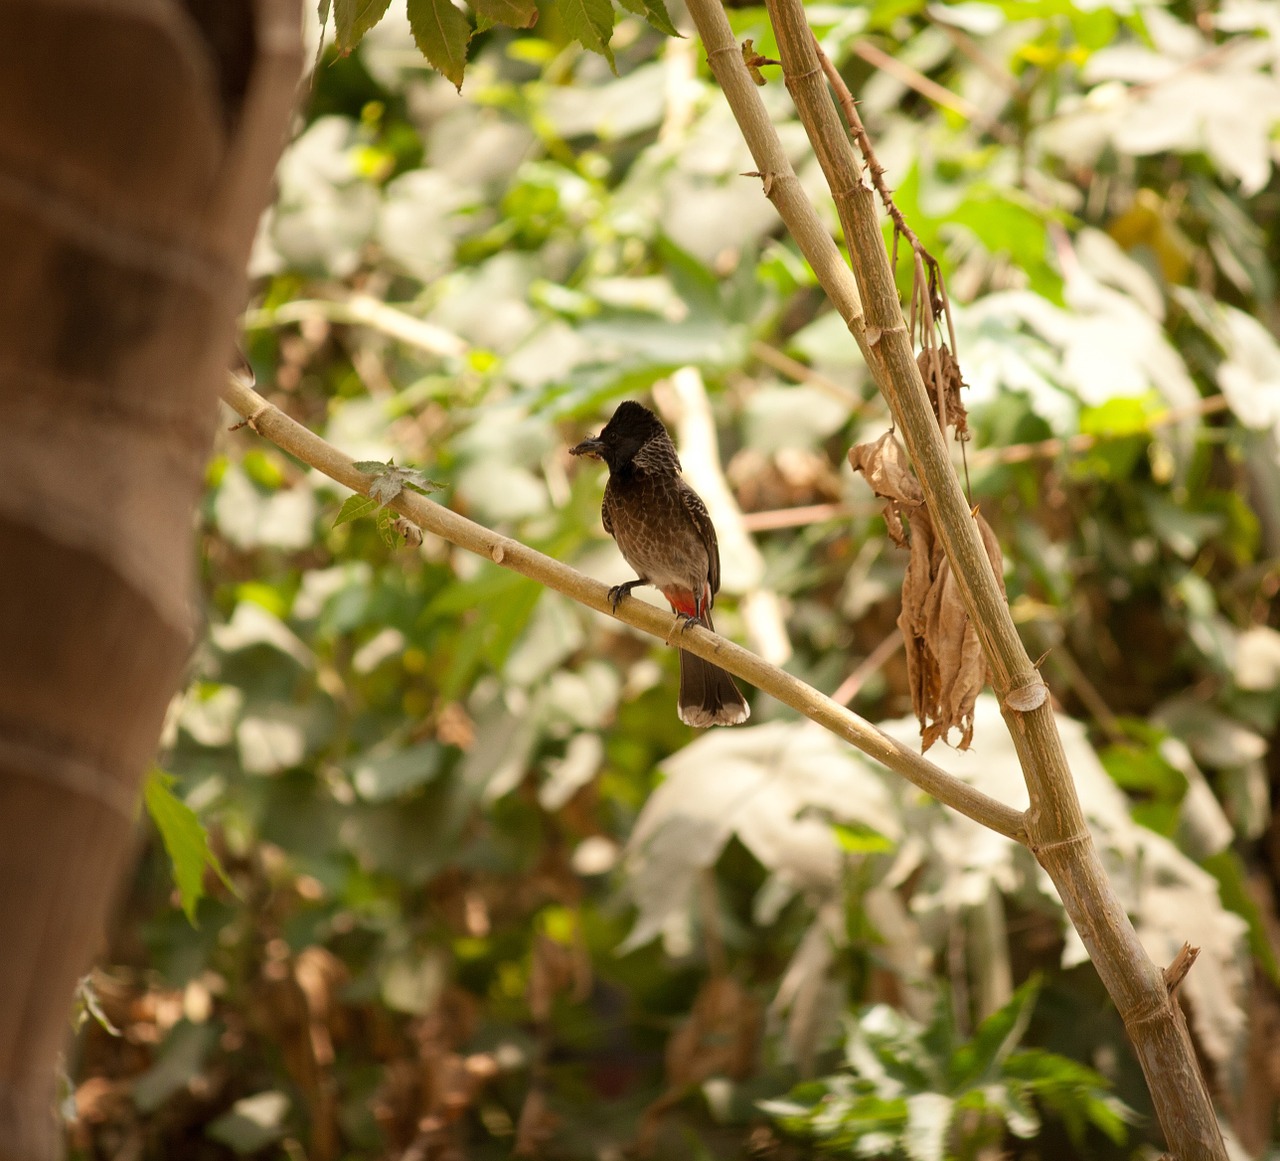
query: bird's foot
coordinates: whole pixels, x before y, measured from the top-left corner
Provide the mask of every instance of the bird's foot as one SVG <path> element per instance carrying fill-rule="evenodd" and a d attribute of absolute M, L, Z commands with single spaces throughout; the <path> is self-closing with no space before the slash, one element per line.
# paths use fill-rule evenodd
<path fill-rule="evenodd" d="M 676 610 L 675 615 L 680 627 L 679 631 L 682 636 L 685 633 L 691 624 L 701 624 L 700 617 Z"/>
<path fill-rule="evenodd" d="M 614 586 L 609 589 L 607 595 L 611 609 L 615 614 L 619 605 L 624 598 L 628 597 L 633 589 L 648 582 L 638 579 L 637 580 Z"/>

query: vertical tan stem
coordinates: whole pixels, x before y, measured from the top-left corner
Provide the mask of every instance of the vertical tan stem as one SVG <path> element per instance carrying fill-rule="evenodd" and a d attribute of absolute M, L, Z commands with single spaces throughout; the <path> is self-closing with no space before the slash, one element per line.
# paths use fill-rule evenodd
<path fill-rule="evenodd" d="M 1181 1011 L 1168 994 L 1161 970 L 1150 961 L 1106 876 L 1085 822 L 1043 685 L 1019 639 L 955 475 L 920 376 L 882 240 L 874 198 L 831 99 L 800 0 L 767 0 L 788 86 L 837 204 L 864 308 L 863 333 L 851 327 L 905 439 L 942 542 L 987 655 L 993 682 L 1021 759 L 1032 803 L 1027 818 L 1032 847 L 1052 879 L 1125 1023 L 1146 1076 L 1168 1143 L 1179 1161 L 1225 1161 L 1226 1154 L 1214 1109 L 1199 1071 Z M 742 83 L 750 84 L 745 68 L 725 46 L 733 37 L 718 0 L 687 0 L 708 55 L 753 153 L 764 148 L 774 131 L 739 113 Z"/>

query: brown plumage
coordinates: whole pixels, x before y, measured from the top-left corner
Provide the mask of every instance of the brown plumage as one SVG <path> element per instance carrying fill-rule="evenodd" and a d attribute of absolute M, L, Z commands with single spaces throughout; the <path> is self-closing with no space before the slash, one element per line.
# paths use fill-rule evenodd
<path fill-rule="evenodd" d="M 636 586 L 648 584 L 660 589 L 676 613 L 713 629 L 710 611 L 720 584 L 720 563 L 716 534 L 704 502 L 682 478 L 677 452 L 659 418 L 639 403 L 622 402 L 601 434 L 570 449 L 573 455 L 587 454 L 605 460 L 610 472 L 602 508 L 603 524 L 638 577 L 609 591 L 614 608 Z M 681 677 L 678 707 L 680 719 L 693 726 L 740 724 L 749 717 L 748 706 L 727 671 L 681 649 Z"/>

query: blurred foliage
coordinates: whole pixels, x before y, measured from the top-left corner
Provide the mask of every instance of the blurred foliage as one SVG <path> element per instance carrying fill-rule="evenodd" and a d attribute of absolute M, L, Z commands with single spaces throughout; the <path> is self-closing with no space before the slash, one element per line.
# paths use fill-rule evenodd
<path fill-rule="evenodd" d="M 1057 1054 L 1017 1048 L 1029 1021 L 1037 989 L 1035 978 L 1022 985 L 1007 1004 L 984 1020 L 971 1040 L 959 1042 L 947 1001 L 941 1002 L 931 1023 L 923 1028 L 888 1005 L 874 1005 L 849 1022 L 844 1050 L 847 1071 L 798 1085 L 785 1099 L 762 1102 L 762 1107 L 792 1133 L 817 1139 L 821 1150 L 849 1156 L 931 1161 L 952 1157 L 968 1161 L 1000 1146 L 1007 1132 L 1024 1139 L 1036 1138 L 1041 1128 L 1040 1108 L 1062 1120 L 1076 1150 L 1085 1148 L 1085 1126 L 1092 1124 L 1118 1145 L 1125 1141 L 1128 1111 L 1107 1093 L 1106 1081 L 1092 1070 Z"/>
<path fill-rule="evenodd" d="M 912 1118 L 977 1100 L 949 1122 L 949 1156 L 993 1142 L 1010 1158 L 1147 1157 L 1160 1140 L 1144 1085 L 1115 1014 L 1031 854 L 951 814 L 759 695 L 750 727 L 695 737 L 674 716 L 675 653 L 432 537 L 406 547 L 347 505 L 349 494 L 244 430 L 218 441 L 199 530 L 206 632 L 159 756 L 235 891 L 176 853 L 181 894 L 154 830 L 91 989 L 100 1020 L 83 1021 L 70 1060 L 69 1155 L 86 1158 L 614 1158 L 636 1145 L 662 1157 L 803 1157 L 815 1146 L 769 1112 L 832 1092 L 855 1117 L 866 1067 L 907 1059 L 919 1078 L 893 1094 L 889 1139 L 859 1156 L 892 1156 Z M 1061 708 L 1068 751 L 1100 850 L 1152 956 L 1166 964 L 1186 939 L 1203 948 L 1182 992 L 1212 1088 L 1244 1151 L 1259 1156 L 1274 1138 L 1280 1017 L 1275 968 L 1280 692 L 1280 315 L 1276 301 L 1280 26 L 1273 2 L 888 1 L 807 9 L 850 84 L 902 209 L 948 273 L 975 436 L 966 453 L 973 497 L 1001 538 L 1013 613 Z M 673 413 L 672 372 L 694 366 L 712 401 L 724 473 L 743 516 L 719 517 L 724 563 L 717 626 L 832 691 L 892 632 L 905 560 L 844 454 L 888 425 L 851 341 L 778 224 L 682 11 L 677 40 L 609 7 L 614 74 L 562 2 L 511 29 L 491 3 L 474 5 L 467 69 L 462 95 L 421 58 L 420 4 L 335 5 L 325 46 L 255 249 L 244 343 L 263 392 L 358 461 L 402 465 L 440 501 L 612 584 L 630 577 L 599 525 L 600 476 L 565 455 L 624 396 L 643 395 Z M 1007 802 L 1026 802 L 1011 741 L 984 698 L 972 752 L 938 759 Z M 861 678 L 853 707 L 914 745 L 901 652 Z M 807 189 L 822 188 L 785 91 L 770 68 L 761 90 Z M 776 56 L 762 8 L 732 7 L 735 34 Z M 964 1064 L 996 1039 L 1003 1047 L 988 1092 Z M 1044 979 L 1034 1013 L 1024 981 Z M 854 1044 L 858 1072 L 836 1072 Z"/>

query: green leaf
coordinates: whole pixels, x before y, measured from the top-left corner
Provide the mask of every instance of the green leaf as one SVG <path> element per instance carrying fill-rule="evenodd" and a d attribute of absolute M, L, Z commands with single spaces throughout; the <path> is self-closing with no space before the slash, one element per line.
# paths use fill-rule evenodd
<path fill-rule="evenodd" d="M 672 22 L 665 6 L 664 0 L 619 0 L 623 7 L 632 12 L 645 18 L 652 27 L 668 36 L 680 38 L 680 34 Z"/>
<path fill-rule="evenodd" d="M 467 48 L 472 32 L 471 26 L 465 15 L 447 0 L 408 0 L 407 7 L 410 26 L 416 44 L 428 61 L 461 91 L 466 62 Z"/>
<path fill-rule="evenodd" d="M 354 494 L 347 498 L 334 521 L 334 527 L 347 523 L 368 515 L 377 510 L 379 506 L 376 500 L 359 494 Z"/>
<path fill-rule="evenodd" d="M 337 45 L 343 55 L 349 54 L 360 42 L 366 33 L 380 21 L 389 8 L 390 0 L 333 0 L 333 7 Z M 326 4 L 321 0 L 321 12 L 323 17 Z"/>
<path fill-rule="evenodd" d="M 616 76 L 617 70 L 610 43 L 615 17 L 615 12 L 609 0 L 562 0 L 558 8 L 568 32 L 586 48 L 605 56 Z"/>
<path fill-rule="evenodd" d="M 894 843 L 870 827 L 859 823 L 832 823 L 833 832 L 841 849 L 848 852 L 861 854 L 886 853 L 894 850 Z"/>
<path fill-rule="evenodd" d="M 230 890 L 234 889 L 217 856 L 209 846 L 207 833 L 194 811 L 176 796 L 171 788 L 177 779 L 154 766 L 147 777 L 144 787 L 145 806 L 159 832 L 172 864 L 175 882 L 179 890 L 183 910 L 192 926 L 198 926 L 195 916 L 198 903 L 204 894 L 203 878 L 206 867 L 211 868 Z"/>
<path fill-rule="evenodd" d="M 535 0 L 471 0 L 471 5 L 479 17 L 491 22 L 515 28 L 532 28 L 537 21 L 538 13 Z"/>
<path fill-rule="evenodd" d="M 1025 1033 L 1040 989 L 1040 977 L 1034 975 L 1016 990 L 1008 1003 L 985 1019 L 980 1025 L 973 1039 L 954 1054 L 951 1066 L 951 1073 L 957 1088 L 981 1085 L 995 1080 L 999 1075 L 1003 1065 Z"/>

